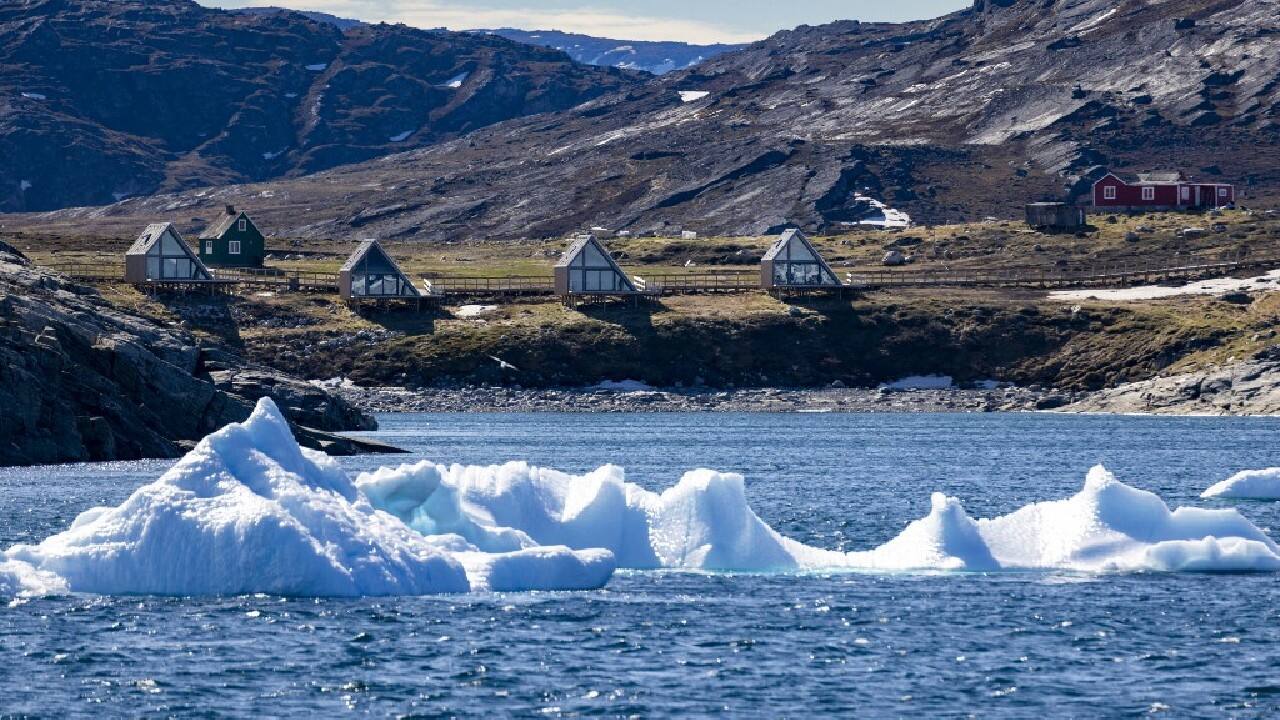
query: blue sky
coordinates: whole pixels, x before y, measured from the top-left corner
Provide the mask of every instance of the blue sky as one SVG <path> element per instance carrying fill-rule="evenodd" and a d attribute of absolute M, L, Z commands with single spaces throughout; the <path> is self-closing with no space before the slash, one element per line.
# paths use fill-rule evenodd
<path fill-rule="evenodd" d="M 508 26 L 529 29 L 556 29 L 622 39 L 647 40 L 678 40 L 698 43 L 747 41 L 761 38 L 781 29 L 803 24 L 818 24 L 840 19 L 895 21 L 933 17 L 970 5 L 970 0 L 808 0 L 257 0 L 201 0 L 208 5 L 228 8 L 270 4 L 305 10 L 317 10 L 370 21 L 400 22 L 421 27 L 447 27 L 457 30 Z"/>

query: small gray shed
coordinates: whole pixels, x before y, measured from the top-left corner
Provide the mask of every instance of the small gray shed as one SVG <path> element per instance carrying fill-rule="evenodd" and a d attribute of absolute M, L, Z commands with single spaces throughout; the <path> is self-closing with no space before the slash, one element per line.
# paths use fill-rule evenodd
<path fill-rule="evenodd" d="M 1061 202 L 1038 202 L 1025 205 L 1027 224 L 1034 229 L 1056 231 L 1072 231 L 1084 228 L 1087 223 L 1087 218 L 1084 208 Z"/>

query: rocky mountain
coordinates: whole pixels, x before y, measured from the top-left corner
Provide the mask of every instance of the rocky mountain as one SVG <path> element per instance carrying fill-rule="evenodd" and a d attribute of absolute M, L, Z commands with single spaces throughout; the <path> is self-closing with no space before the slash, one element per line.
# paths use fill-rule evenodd
<path fill-rule="evenodd" d="M 389 448 L 332 435 L 330 431 L 375 429 L 377 423 L 337 396 L 274 371 L 254 367 L 217 348 L 205 346 L 188 333 L 113 306 L 96 291 L 34 267 L 17 251 L 0 241 L 0 408 L 0 466 L 178 456 L 208 432 L 246 418 L 259 397 L 272 396 L 294 425 L 295 435 L 306 445 L 338 455 Z"/>
<path fill-rule="evenodd" d="M 476 31 L 481 33 L 497 35 L 519 42 L 563 51 L 576 61 L 586 64 L 644 71 L 657 75 L 692 67 L 713 57 L 740 49 L 742 45 L 726 44 L 696 45 L 679 42 L 666 42 L 619 40 L 551 30 L 530 31 L 511 28 Z"/>
<path fill-rule="evenodd" d="M 592 225 L 640 231 L 686 228 L 709 233 L 756 234 L 794 224 L 814 231 L 834 228 L 875 211 L 866 198 L 884 200 L 925 224 L 1015 214 L 1027 200 L 1076 196 L 1107 168 L 1122 173 L 1166 167 L 1237 182 L 1245 205 L 1274 204 L 1280 196 L 1280 19 L 1274 0 L 977 0 L 971 8 L 933 20 L 900 24 L 844 22 L 783 32 L 749 47 L 556 113 L 506 121 L 439 145 L 287 181 L 157 197 L 90 211 L 74 211 L 22 221 L 34 224 L 95 224 L 131 232 L 142 218 L 204 213 L 226 201 L 249 207 L 280 233 L 328 237 L 360 235 L 421 239 L 550 237 Z"/>
<path fill-rule="evenodd" d="M 189 0 L 23 0 L 0 4 L 0 158 L 0 211 L 45 210 L 68 206 L 109 203 L 122 198 L 207 185 L 253 181 L 307 173 L 455 138 L 481 127 L 523 115 L 564 109 L 638 83 L 640 74 L 579 65 L 561 53 L 489 36 L 382 25 L 341 28 L 294 13 L 245 14 L 205 8 Z"/>

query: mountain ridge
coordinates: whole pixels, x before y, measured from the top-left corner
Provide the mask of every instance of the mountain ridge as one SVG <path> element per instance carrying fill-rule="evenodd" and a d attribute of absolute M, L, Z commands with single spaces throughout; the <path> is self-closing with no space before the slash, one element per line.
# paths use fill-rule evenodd
<path fill-rule="evenodd" d="M 897 24 L 848 21 L 784 31 L 746 48 L 556 113 L 510 120 L 435 146 L 291 180 L 139 200 L 104 209 L 68 211 L 38 222 L 132 223 L 145 216 L 202 211 L 222 202 L 253 206 L 285 235 L 339 237 L 357 234 L 403 239 L 542 238 L 597 225 L 640 232 L 669 232 L 684 228 L 712 234 L 761 234 L 792 226 L 822 232 L 856 220 L 868 210 L 865 197 L 881 199 L 928 224 L 1014 214 L 1028 200 L 1078 198 L 1102 172 L 1174 168 L 1238 182 L 1244 204 L 1273 206 L 1280 197 L 1280 26 L 1271 0 L 1180 0 L 1153 5 L 1137 0 L 1059 0 L 1053 3 L 985 2 L 938 19 Z"/>
<path fill-rule="evenodd" d="M 604 93 L 638 84 L 640 74 L 582 66 L 560 53 L 489 36 L 421 30 L 394 25 L 360 25 L 345 31 L 294 13 L 245 14 L 205 8 L 186 0 L 36 0 L 0 8 L 0 150 L 13 161 L 0 166 L 0 211 L 43 210 L 205 185 L 260 180 L 321 170 L 459 136 L 479 127 L 521 115 L 567 108 Z"/>

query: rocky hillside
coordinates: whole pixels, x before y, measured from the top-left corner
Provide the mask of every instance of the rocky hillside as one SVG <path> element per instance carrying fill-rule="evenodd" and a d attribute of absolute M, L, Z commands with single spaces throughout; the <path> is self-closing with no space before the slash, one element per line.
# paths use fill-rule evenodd
<path fill-rule="evenodd" d="M 441 145 L 286 182 L 228 188 L 201 197 L 191 193 L 123 204 L 104 211 L 31 219 L 30 224 L 95 222 L 131 229 L 145 217 L 203 212 L 226 201 L 250 206 L 281 232 L 318 237 L 361 235 L 421 239 L 551 237 L 589 225 L 640 231 L 691 228 L 705 233 L 754 234 L 794 224 L 816 231 L 859 219 L 871 210 L 864 197 L 880 198 L 927 224 L 1018 213 L 1025 200 L 1073 195 L 1108 167 L 1121 173 L 1164 167 L 1239 182 L 1245 205 L 1270 205 L 1280 199 L 1280 18 L 1273 0 L 1000 0 L 980 0 L 974 7 L 936 20 L 903 24 L 840 23 L 785 32 L 747 48 L 553 115 L 504 122 Z"/>
<path fill-rule="evenodd" d="M 187 0 L 25 0 L 0 4 L 0 158 L 0 211 L 42 210 L 112 202 L 122 198 L 207 185 L 253 181 L 311 172 L 451 139 L 478 128 L 515 117 L 568 108 L 594 97 L 635 85 L 638 74 L 579 65 L 561 53 L 490 36 L 418 30 L 402 26 L 357 26 L 346 30 L 293 13 L 247 14 L 208 9 Z"/>
<path fill-rule="evenodd" d="M 551 30 L 528 31 L 510 28 L 477 31 L 497 35 L 516 41 L 563 51 L 576 61 L 587 64 L 643 71 L 658 75 L 695 66 L 715 56 L 741 49 L 741 45 L 726 44 L 696 45 L 679 42 L 666 42 L 619 40 Z"/>
<path fill-rule="evenodd" d="M 271 396 L 295 425 L 295 433 L 304 444 L 338 455 L 385 448 L 332 435 L 329 431 L 374 429 L 374 421 L 336 396 L 276 372 L 250 366 L 237 357 L 203 345 L 188 333 L 116 308 L 95 291 L 34 267 L 19 253 L 0 242 L 0 409 L 0 466 L 177 456 L 201 437 L 225 424 L 246 419 L 258 397 Z"/>

